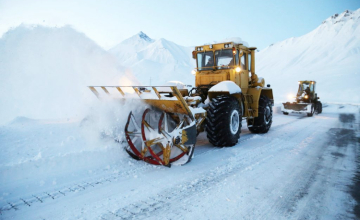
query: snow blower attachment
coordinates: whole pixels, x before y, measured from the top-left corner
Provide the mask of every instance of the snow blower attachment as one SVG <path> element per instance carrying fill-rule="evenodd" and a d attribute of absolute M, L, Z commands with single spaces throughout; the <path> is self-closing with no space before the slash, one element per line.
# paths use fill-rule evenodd
<path fill-rule="evenodd" d="M 296 96 L 295 102 L 290 103 L 290 102 L 283 103 L 281 110 L 282 111 L 284 115 L 288 115 L 290 113 L 306 113 L 308 117 L 312 117 L 314 113 L 318 114 L 322 113 L 322 103 L 317 99 L 320 99 L 315 92 L 316 81 L 311 81 L 305 80 L 307 81 L 299 81 L 299 85 L 298 92 Z"/>
<path fill-rule="evenodd" d="M 195 87 L 189 91 L 183 87 L 175 86 L 89 86 L 90 90 L 100 99 L 104 93 L 114 98 L 113 94 L 117 94 L 119 100 L 132 99 L 138 99 L 149 106 L 140 117 L 130 111 L 124 131 L 128 145 L 124 148 L 132 158 L 156 165 L 170 166 L 174 164 L 185 164 L 191 160 L 194 150 L 197 135 L 201 132 L 206 131 L 209 142 L 215 146 L 224 147 L 230 147 L 235 145 L 240 137 L 243 117 L 246 119 L 249 130 L 254 133 L 265 133 L 269 131 L 272 121 L 273 92 L 269 85 L 265 86 L 265 80 L 255 75 L 255 47 L 247 47 L 240 43 L 230 42 L 209 45 L 197 46 L 193 52 L 193 57 L 196 61 L 197 67 L 192 72 L 195 77 Z"/>
<path fill-rule="evenodd" d="M 205 120 L 206 112 L 203 108 L 196 109 L 191 107 L 190 105 L 200 101 L 195 97 L 189 97 L 185 100 L 181 94 L 187 94 L 187 90 L 180 90 L 174 86 L 165 86 L 141 87 L 135 86 L 131 87 L 123 86 L 89 86 L 90 90 L 99 98 L 101 98 L 100 92 L 96 88 L 102 90 L 106 94 L 114 97 L 116 92 L 121 95 L 122 100 L 126 98 L 139 99 L 152 107 L 145 110 L 140 119 L 136 119 L 132 111 L 130 112 L 125 127 L 125 135 L 128 145 L 125 149 L 128 154 L 135 159 L 142 160 L 151 164 L 169 166 L 172 164 L 184 164 L 190 161 L 193 154 L 197 133 L 200 128 L 200 124 Z"/>

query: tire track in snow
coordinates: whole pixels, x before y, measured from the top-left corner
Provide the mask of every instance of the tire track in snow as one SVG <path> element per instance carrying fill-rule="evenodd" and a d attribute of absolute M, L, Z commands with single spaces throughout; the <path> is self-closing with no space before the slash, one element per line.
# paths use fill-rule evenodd
<path fill-rule="evenodd" d="M 275 198 L 271 198 L 272 204 L 264 204 L 260 205 L 259 209 L 262 210 L 262 214 L 255 217 L 262 219 L 270 218 L 268 216 L 280 216 L 284 219 L 295 218 L 291 215 L 296 209 L 297 203 L 303 198 L 308 195 L 308 191 L 316 178 L 320 167 L 320 158 L 317 156 L 325 149 L 325 145 L 317 149 L 315 155 L 311 155 L 310 160 L 308 159 L 309 155 L 307 151 L 305 151 L 314 141 L 314 137 L 318 136 L 318 133 L 308 129 L 306 133 L 303 132 L 300 134 L 308 138 L 306 138 L 287 152 L 287 156 L 282 158 L 288 161 L 284 163 L 291 163 L 287 167 L 287 169 L 291 168 L 291 176 L 289 176 L 283 181 L 280 179 L 277 187 L 273 187 L 268 193 Z M 303 161 L 296 158 L 307 158 L 307 161 Z M 310 161 L 315 159 L 316 157 L 318 160 L 316 160 L 315 164 Z M 299 161 L 294 164 L 290 161 Z M 280 199 L 275 197 L 280 194 Z M 301 131 L 306 129 L 300 129 Z M 292 137 L 288 138 L 292 140 Z M 301 155 L 307 155 L 305 157 Z"/>
<path fill-rule="evenodd" d="M 33 204 L 40 203 L 45 203 L 52 200 L 59 199 L 72 194 L 93 188 L 99 185 L 109 184 L 115 181 L 121 181 L 125 180 L 136 173 L 144 173 L 150 170 L 154 169 L 154 166 L 146 164 L 142 164 L 141 166 L 136 167 L 133 169 L 125 170 L 119 173 L 99 178 L 94 178 L 85 182 L 83 181 L 59 188 L 55 188 L 52 190 L 45 191 L 37 194 L 30 194 L 22 196 L 17 199 L 5 202 L 2 204 L 0 204 L 0 216 L 9 211 L 14 210 L 16 211 L 23 208 L 31 208 Z"/>
<path fill-rule="evenodd" d="M 181 184 L 181 188 L 176 187 L 165 190 L 161 194 L 157 194 L 147 198 L 125 206 L 113 211 L 107 211 L 112 215 L 113 215 L 120 219 L 146 219 L 165 212 L 171 216 L 167 216 L 168 219 L 175 219 L 181 216 L 181 211 L 179 214 L 178 210 L 167 210 L 172 207 L 173 201 L 179 201 L 178 208 L 182 211 L 191 212 L 190 204 L 191 204 L 194 197 L 197 197 L 199 192 L 203 193 L 207 193 L 213 188 L 222 183 L 225 178 L 232 175 L 236 172 L 239 172 L 238 168 L 243 167 L 244 164 L 239 164 L 236 166 L 228 167 L 221 169 L 214 169 L 203 175 L 198 179 L 187 182 Z M 273 155 L 269 155 L 261 160 L 251 164 L 239 171 L 244 172 L 252 168 L 273 157 Z M 109 214 L 105 214 L 100 217 L 106 219 L 108 218 Z"/>
<path fill-rule="evenodd" d="M 282 146 L 283 141 L 280 139 L 275 139 L 269 142 L 267 140 L 267 134 L 261 135 L 251 135 L 246 139 L 239 142 L 245 142 L 254 137 L 263 138 L 263 140 L 266 144 L 252 149 L 248 149 L 246 153 L 242 152 L 238 152 L 233 156 L 227 159 L 228 163 L 226 166 L 218 167 L 206 172 L 196 179 L 181 184 L 182 187 L 174 187 L 167 189 L 160 193 L 134 203 L 121 207 L 101 216 L 101 218 L 106 219 L 110 215 L 115 216 L 120 219 L 128 219 L 133 218 L 138 219 L 149 218 L 149 216 L 156 216 L 162 213 L 167 213 L 166 219 L 177 219 L 182 214 L 175 210 L 168 210 L 172 205 L 173 201 L 181 201 L 177 207 L 184 212 L 191 212 L 194 198 L 198 197 L 200 192 L 205 193 L 209 192 L 213 189 L 223 184 L 224 179 L 235 174 L 240 173 L 247 172 L 251 170 L 255 167 L 274 157 L 274 153 L 286 149 L 287 146 Z M 147 204 L 162 204 L 154 208 L 145 205 Z M 291 134 L 296 137 L 301 130 L 297 130 Z M 130 210 L 135 215 L 129 215 L 127 211 L 124 214 L 124 210 Z M 212 149 L 211 149 L 203 153 L 214 153 Z M 140 209 L 135 209 L 132 207 L 144 207 Z M 284 128 L 285 126 L 279 126 L 278 129 Z M 306 125 L 303 127 L 307 127 L 310 125 Z M 232 148 L 224 148 L 228 150 Z M 273 146 L 279 146 L 276 148 Z M 218 150 L 222 149 L 216 148 Z"/>
<path fill-rule="evenodd" d="M 32 208 L 33 204 L 45 203 L 48 201 L 56 200 L 72 194 L 93 188 L 99 185 L 110 184 L 114 182 L 124 181 L 127 177 L 144 173 L 155 168 L 151 165 L 147 165 L 145 166 L 140 166 L 133 169 L 127 170 L 122 171 L 121 173 L 103 177 L 99 181 L 98 179 L 90 180 L 86 182 L 75 183 L 69 186 L 58 188 L 37 194 L 34 195 L 30 193 L 26 196 L 22 196 L 17 199 L 10 201 L 0 205 L 0 216 L 9 211 L 16 211 L 23 208 Z M 285 129 L 289 125 L 297 122 L 297 120 L 294 120 L 287 123 L 279 125 L 272 127 L 269 133 L 260 135 L 265 137 L 270 134 L 279 130 Z M 259 134 L 248 134 L 243 137 L 239 139 L 239 143 L 237 145 L 242 145 L 258 135 Z M 210 153 L 215 153 L 215 152 L 224 149 L 220 148 L 214 147 L 200 153 L 201 154 L 196 154 L 196 157 L 200 157 L 205 156 Z M 255 149 L 251 149 L 248 153 L 249 155 L 253 155 Z M 198 182 L 200 185 L 204 185 L 202 183 L 208 182 L 211 180 L 205 181 L 206 180 Z M 261 150 L 258 146 L 255 150 Z M 222 179 L 215 178 L 219 181 Z M 212 181 L 216 181 L 214 177 Z M 253 163 L 257 165 L 257 162 Z M 242 166 L 239 163 L 238 166 Z"/>
<path fill-rule="evenodd" d="M 262 207 L 265 211 L 261 218 L 267 218 L 270 216 L 281 216 L 285 219 L 304 219 L 315 218 L 321 213 L 327 213 L 327 207 L 322 207 L 322 203 L 326 197 L 326 190 L 330 189 L 325 187 L 328 183 L 345 186 L 347 182 L 340 182 L 342 179 L 337 180 L 333 175 L 337 176 L 342 171 L 335 168 L 335 163 L 342 164 L 338 160 L 331 156 L 331 151 L 327 149 L 332 145 L 331 142 L 336 143 L 347 141 L 338 141 L 338 139 L 347 138 L 343 136 L 335 136 L 335 140 L 327 141 L 324 140 L 323 144 L 319 147 L 315 146 L 319 141 L 310 142 L 306 145 L 311 146 L 302 154 L 307 154 L 306 160 L 299 163 L 293 168 L 293 172 L 295 175 L 289 177 L 286 183 L 282 183 L 281 187 L 282 188 L 282 199 L 272 199 L 272 201 L 276 201 L 269 207 Z M 346 212 L 341 215 L 337 215 L 337 217 L 344 218 L 350 218 Z M 334 137 L 331 133 L 333 129 L 329 128 L 328 137 Z M 329 157 L 334 160 L 325 159 Z M 315 134 L 319 132 L 315 130 Z M 313 133 L 312 136 L 317 137 Z M 299 166 L 301 169 L 297 170 Z M 345 189 L 340 190 L 345 191 Z"/>
<path fill-rule="evenodd" d="M 205 144 L 201 144 L 203 145 L 198 146 L 198 148 L 195 147 L 194 155 L 197 157 L 203 155 L 210 153 L 214 151 L 222 150 L 223 147 L 219 147 L 213 146 L 208 142 Z M 286 123 L 274 126 L 272 126 L 267 134 L 270 134 L 276 132 L 281 129 L 282 129 L 287 126 L 297 122 L 299 121 L 295 119 Z M 260 134 L 248 133 L 246 134 L 240 135 L 239 142 L 235 146 L 240 145 L 240 146 L 257 135 L 267 135 L 265 134 Z M 197 149 L 202 148 L 200 147 L 205 145 L 210 145 L 214 148 L 205 149 L 201 149 L 200 153 Z M 199 141 L 203 142 L 207 141 L 206 135 L 203 139 L 199 140 Z"/>

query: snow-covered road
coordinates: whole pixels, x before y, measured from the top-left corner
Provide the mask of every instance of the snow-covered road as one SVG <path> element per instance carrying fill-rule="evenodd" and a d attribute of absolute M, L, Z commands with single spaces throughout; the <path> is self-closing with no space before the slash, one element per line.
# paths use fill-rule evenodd
<path fill-rule="evenodd" d="M 204 133 L 199 135 L 193 160 L 188 165 L 169 168 L 149 165 L 132 159 L 111 140 L 98 140 L 92 132 L 75 122 L 57 123 L 34 121 L 27 119 L 20 119 L 7 126 L 0 127 L 0 143 L 2 152 L 0 158 L 0 219 L 7 219 L 333 219 L 338 218 L 343 219 L 356 218 L 353 210 L 358 201 L 353 198 L 354 192 L 359 191 L 359 184 L 354 178 L 359 167 L 360 147 L 360 127 L 359 106 L 345 105 L 327 105 L 321 114 L 313 117 L 291 114 L 286 116 L 275 110 L 272 128 L 268 133 L 259 135 L 249 133 L 243 120 L 242 134 L 238 144 L 230 148 L 216 148 L 209 144 Z"/>

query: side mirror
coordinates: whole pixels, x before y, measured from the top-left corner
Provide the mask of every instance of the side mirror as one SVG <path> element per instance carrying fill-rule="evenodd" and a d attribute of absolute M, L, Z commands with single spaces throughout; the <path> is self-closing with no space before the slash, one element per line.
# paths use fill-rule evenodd
<path fill-rule="evenodd" d="M 192 58 L 195 59 L 196 59 L 196 51 L 193 51 L 192 54 Z"/>
<path fill-rule="evenodd" d="M 320 99 L 320 97 L 317 97 L 317 99 Z"/>
<path fill-rule="evenodd" d="M 267 87 L 270 87 L 270 84 L 267 84 Z"/>

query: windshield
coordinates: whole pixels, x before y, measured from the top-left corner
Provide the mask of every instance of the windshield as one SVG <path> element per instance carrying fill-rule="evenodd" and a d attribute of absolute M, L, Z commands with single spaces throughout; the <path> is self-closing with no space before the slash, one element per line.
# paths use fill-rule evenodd
<path fill-rule="evenodd" d="M 234 65 L 234 62 L 232 49 L 227 49 L 223 50 L 219 50 L 215 51 L 215 55 L 216 65 L 219 69 L 227 69 Z"/>
<path fill-rule="evenodd" d="M 213 59 L 214 55 L 213 51 L 209 51 L 205 52 L 197 53 L 197 66 L 199 71 L 204 70 L 212 70 L 214 65 Z"/>
<path fill-rule="evenodd" d="M 299 87 L 298 95 L 301 95 L 304 91 L 307 94 L 313 93 L 314 89 L 314 84 L 305 82 L 304 82 L 300 84 Z"/>
<path fill-rule="evenodd" d="M 214 61 L 214 53 L 213 51 L 201 52 L 197 53 L 197 66 L 199 71 L 204 70 L 213 70 L 214 68 L 219 69 L 227 69 L 231 68 L 235 65 L 234 60 L 232 49 L 226 49 L 222 50 L 219 50 L 215 51 L 215 64 Z"/>

